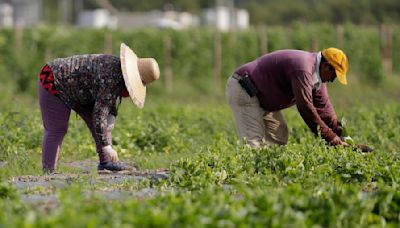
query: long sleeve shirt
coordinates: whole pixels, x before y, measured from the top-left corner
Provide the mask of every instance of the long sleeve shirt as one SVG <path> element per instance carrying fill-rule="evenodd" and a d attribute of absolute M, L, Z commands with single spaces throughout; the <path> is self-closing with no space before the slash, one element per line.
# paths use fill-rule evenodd
<path fill-rule="evenodd" d="M 69 108 L 73 109 L 79 106 L 93 107 L 93 122 L 96 134 L 102 147 L 108 145 L 107 138 L 107 116 L 110 114 L 117 116 L 117 110 L 116 106 L 117 99 L 125 87 L 120 64 L 120 58 L 111 55 L 93 54 L 91 55 L 78 55 L 66 58 L 62 58 L 56 59 L 48 63 L 54 74 L 54 84 L 60 98 Z"/>
<path fill-rule="evenodd" d="M 318 134 L 318 128 L 322 138 L 329 142 L 337 135 L 340 135 L 341 129 L 332 105 L 329 99 L 326 84 L 322 83 L 321 87 L 318 90 L 313 88 L 313 75 L 317 66 L 317 53 L 313 53 L 299 50 L 282 50 L 267 54 L 262 56 L 236 69 L 235 73 L 242 75 L 248 74 L 260 92 L 258 98 L 262 107 L 268 111 L 276 111 L 284 109 L 293 105 L 296 105 L 299 112 L 305 122 L 314 134 Z"/>

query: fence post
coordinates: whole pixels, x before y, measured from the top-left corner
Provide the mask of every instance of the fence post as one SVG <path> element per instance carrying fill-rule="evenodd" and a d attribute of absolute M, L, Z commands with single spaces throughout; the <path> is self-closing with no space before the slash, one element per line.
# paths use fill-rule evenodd
<path fill-rule="evenodd" d="M 338 48 L 343 49 L 344 43 L 344 29 L 342 25 L 336 25 L 336 44 Z"/>
<path fill-rule="evenodd" d="M 260 49 L 261 53 L 259 54 L 263 55 L 267 53 L 268 53 L 268 42 L 267 31 L 265 26 L 261 26 L 261 28 L 259 30 Z"/>
<path fill-rule="evenodd" d="M 14 28 L 14 45 L 14 50 L 17 56 L 18 55 L 19 55 L 21 51 L 22 45 L 23 30 L 22 30 L 20 26 L 16 25 Z"/>
<path fill-rule="evenodd" d="M 172 49 L 172 43 L 171 38 L 169 35 L 165 35 L 163 39 L 164 60 L 164 68 L 165 88 L 167 92 L 167 93 L 171 93 L 173 90 L 173 81 L 172 62 L 172 53 L 171 55 Z"/>
<path fill-rule="evenodd" d="M 110 33 L 107 29 L 104 33 L 104 54 L 107 54 L 112 55 L 113 51 L 112 48 L 113 50 L 112 43 L 112 36 L 111 31 Z"/>
<path fill-rule="evenodd" d="M 221 34 L 217 27 L 214 33 L 214 75 L 215 85 L 218 90 L 220 89 L 221 81 L 221 39 Z"/>
<path fill-rule="evenodd" d="M 387 27 L 382 24 L 379 27 L 380 46 L 380 50 L 384 72 L 389 75 L 393 74 L 392 73 L 392 43 L 393 29 Z"/>
<path fill-rule="evenodd" d="M 46 62 L 50 61 L 53 57 L 52 51 L 51 50 L 49 46 L 47 44 L 46 46 L 44 56 L 44 62 Z"/>
<path fill-rule="evenodd" d="M 317 38 L 313 35 L 311 39 L 311 47 L 310 47 L 312 52 L 314 52 L 318 51 L 318 42 Z"/>

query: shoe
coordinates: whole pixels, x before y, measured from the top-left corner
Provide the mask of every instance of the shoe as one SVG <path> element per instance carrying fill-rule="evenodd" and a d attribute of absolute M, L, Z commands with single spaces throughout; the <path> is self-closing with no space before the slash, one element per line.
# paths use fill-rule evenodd
<path fill-rule="evenodd" d="M 127 170 L 131 170 L 131 168 L 120 162 L 114 162 L 116 163 L 110 162 L 106 162 L 108 163 L 100 163 L 97 168 L 98 171 L 102 170 L 117 171 Z"/>
<path fill-rule="evenodd" d="M 44 175 L 51 175 L 55 173 L 55 170 L 50 168 L 42 168 L 43 174 Z"/>

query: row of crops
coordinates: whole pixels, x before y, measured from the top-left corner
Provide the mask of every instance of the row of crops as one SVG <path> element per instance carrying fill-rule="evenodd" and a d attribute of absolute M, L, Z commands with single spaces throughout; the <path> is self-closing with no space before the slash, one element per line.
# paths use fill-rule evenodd
<path fill-rule="evenodd" d="M 295 111 L 285 114 L 289 121 L 291 134 L 288 145 L 255 150 L 237 145 L 227 109 L 215 106 L 186 105 L 186 106 L 160 104 L 153 107 L 147 107 L 144 112 L 135 111 L 128 105 L 121 111 L 114 135 L 114 145 L 124 161 L 135 161 L 141 166 L 150 162 L 156 167 L 165 167 L 171 170 L 170 179 L 158 181 L 128 181 L 117 184 L 92 183 L 86 175 L 59 189 L 55 188 L 34 187 L 18 193 L 7 181 L 8 175 L 40 173 L 40 116 L 37 110 L 33 112 L 19 105 L 9 105 L 0 115 L 2 146 L 1 160 L 9 163 L 0 170 L 0 225 L 7 227 L 47 227 L 51 226 L 92 227 L 102 226 L 121 227 L 129 226 L 152 227 L 220 227 L 257 226 L 280 227 L 284 226 L 309 227 L 314 225 L 325 227 L 395 227 L 399 225 L 400 201 L 399 180 L 400 170 L 399 142 L 400 110 L 395 104 L 360 108 L 348 108 L 350 128 L 356 141 L 364 141 L 374 146 L 376 153 L 365 154 L 346 148 L 327 147 L 322 140 L 314 138 Z M 87 159 L 96 157 L 90 136 L 82 121 L 73 119 L 61 153 L 61 162 Z M 98 194 L 111 189 L 132 192 L 152 188 L 158 193 L 146 198 L 129 197 L 123 200 L 110 200 Z M 45 204 L 33 206 L 25 203 L 19 194 L 39 194 L 43 197 L 57 196 L 57 206 Z M 60 167 L 61 172 L 68 172 L 64 167 Z M 18 123 L 18 128 L 12 123 Z"/>
<path fill-rule="evenodd" d="M 396 28 L 386 29 L 391 32 L 383 38 L 379 27 L 361 27 L 349 24 L 340 26 L 322 25 L 293 24 L 287 27 L 254 28 L 250 30 L 219 34 L 212 30 L 203 28 L 180 31 L 145 29 L 146 30 L 124 31 L 93 30 L 70 28 L 54 28 L 42 27 L 27 29 L 0 30 L 0 77 L 16 81 L 20 90 L 31 91 L 34 86 L 34 76 L 45 62 L 57 57 L 63 57 L 77 54 L 94 53 L 106 53 L 118 55 L 120 42 L 125 42 L 133 48 L 139 56 L 147 57 L 151 56 L 157 59 L 162 70 L 170 68 L 174 79 L 180 80 L 187 79 L 201 89 L 205 86 L 200 83 L 204 79 L 222 78 L 226 77 L 238 66 L 257 57 L 263 53 L 279 49 L 285 49 L 290 48 L 306 50 L 317 50 L 327 47 L 334 46 L 342 48 L 348 55 L 350 60 L 350 71 L 359 75 L 361 80 L 377 83 L 383 80 L 383 57 L 390 58 L 394 73 L 400 70 L 399 65 L 395 63 L 400 61 L 400 30 Z M 386 50 L 387 56 L 383 56 L 382 50 Z M 387 48 L 391 49 L 387 53 Z"/>
<path fill-rule="evenodd" d="M 177 31 L 148 29 L 135 31 L 86 30 L 72 28 L 39 28 L 19 30 L 0 30 L 0 178 L 0 227 L 316 227 L 398 227 L 400 223 L 400 129 L 399 84 L 396 77 L 391 77 L 385 72 L 383 46 L 390 49 L 393 72 L 399 74 L 400 46 L 400 31 L 395 27 L 390 34 L 390 42 L 383 42 L 378 28 L 343 25 L 341 34 L 336 26 L 295 24 L 287 27 L 256 28 L 245 31 L 219 34 L 207 29 Z M 118 55 L 120 42 L 125 42 L 136 50 L 139 56 L 153 56 L 159 61 L 162 72 L 161 81 L 152 85 L 145 109 L 134 108 L 129 100 L 123 100 L 113 135 L 113 145 L 122 161 L 135 163 L 142 169 L 167 169 L 171 172 L 167 179 L 159 180 L 145 179 L 139 182 L 130 180 L 118 183 L 92 181 L 99 176 L 96 171 L 97 158 L 93 141 L 83 121 L 75 115 L 71 115 L 69 129 L 62 146 L 58 172 L 75 176 L 65 182 L 56 182 L 57 186 L 34 186 L 23 189 L 16 188 L 12 177 L 31 175 L 31 179 L 39 178 L 41 173 L 41 139 L 43 131 L 37 96 L 30 96 L 35 93 L 37 72 L 44 63 L 53 58 L 86 53 L 110 53 Z M 350 86 L 329 85 L 330 98 L 339 117 L 345 116 L 349 132 L 356 143 L 364 143 L 374 148 L 374 153 L 364 154 L 350 148 L 328 147 L 322 139 L 314 137 L 295 109 L 283 110 L 290 132 L 288 145 L 267 147 L 260 150 L 252 150 L 238 145 L 231 113 L 223 97 L 213 90 L 219 60 L 221 81 L 228 76 L 235 67 L 258 56 L 263 52 L 286 48 L 314 50 L 328 46 L 339 46 L 345 50 L 350 60 Z M 164 81 L 167 67 L 171 67 L 174 84 L 174 93 L 165 94 Z M 66 164 L 88 160 L 93 169 L 87 173 Z M 119 196 L 129 193 L 129 197 L 112 199 L 103 196 L 108 191 Z M 148 191 L 154 194 L 136 198 L 135 193 Z M 27 198 L 43 199 L 38 204 L 29 204 Z M 197 93 L 202 93 L 203 97 L 191 97 Z"/>

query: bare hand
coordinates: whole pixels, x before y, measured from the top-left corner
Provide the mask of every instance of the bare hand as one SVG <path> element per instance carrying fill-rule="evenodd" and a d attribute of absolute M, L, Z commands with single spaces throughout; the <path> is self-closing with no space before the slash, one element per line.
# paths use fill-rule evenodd
<path fill-rule="evenodd" d="M 336 136 L 333 140 L 330 141 L 330 144 L 334 146 L 341 145 L 347 147 L 350 145 L 344 141 L 342 141 L 340 137 Z"/>
<path fill-rule="evenodd" d="M 117 152 L 113 149 L 112 149 L 111 145 L 109 145 L 104 147 L 103 146 L 103 151 L 110 160 L 114 163 L 118 161 L 118 156 Z"/>

